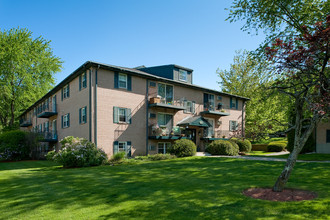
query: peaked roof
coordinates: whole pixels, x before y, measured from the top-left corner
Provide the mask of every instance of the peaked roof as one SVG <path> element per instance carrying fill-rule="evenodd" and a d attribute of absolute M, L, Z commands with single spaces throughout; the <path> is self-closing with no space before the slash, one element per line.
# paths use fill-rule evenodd
<path fill-rule="evenodd" d="M 179 126 L 190 126 L 207 127 L 212 127 L 212 125 L 204 118 L 200 116 L 191 116 L 189 117 L 188 117 L 184 119 L 177 124 Z"/>

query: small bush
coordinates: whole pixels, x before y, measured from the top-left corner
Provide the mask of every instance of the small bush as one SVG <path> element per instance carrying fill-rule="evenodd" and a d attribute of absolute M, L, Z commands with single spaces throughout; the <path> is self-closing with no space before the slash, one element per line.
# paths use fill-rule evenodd
<path fill-rule="evenodd" d="M 213 155 L 225 155 L 234 156 L 238 155 L 239 150 L 237 146 L 229 141 L 223 140 L 215 140 L 217 141 L 213 141 L 206 149 L 206 153 L 207 152 Z"/>
<path fill-rule="evenodd" d="M 268 152 L 280 152 L 285 150 L 287 144 L 285 143 L 287 142 L 282 142 L 280 141 L 276 142 L 277 141 L 273 142 L 269 143 L 268 148 L 267 146 Z"/>
<path fill-rule="evenodd" d="M 110 163 L 114 164 L 121 163 L 125 157 L 126 156 L 126 152 L 122 152 L 124 151 L 120 152 L 119 152 L 113 155 L 109 161 Z"/>
<path fill-rule="evenodd" d="M 153 161 L 161 160 L 165 160 L 172 159 L 176 158 L 176 156 L 168 154 L 157 154 L 153 155 L 149 155 L 148 158 Z"/>
<path fill-rule="evenodd" d="M 29 159 L 30 157 L 31 149 L 35 147 L 39 144 L 36 139 L 36 136 L 31 133 L 26 132 L 18 130 L 14 130 L 16 131 L 10 131 L 0 134 L 0 160 L 18 160 Z"/>
<path fill-rule="evenodd" d="M 72 167 L 98 166 L 107 162 L 107 156 L 103 150 L 96 148 L 95 144 L 90 142 L 85 139 L 81 138 L 74 138 L 70 136 L 63 139 L 60 143 L 65 143 L 62 145 L 62 149 L 58 152 L 52 157 L 54 161 L 62 165 L 67 168 Z"/>
<path fill-rule="evenodd" d="M 54 157 L 56 153 L 55 151 L 49 151 L 46 156 L 46 159 L 50 161 L 53 161 L 54 159 Z"/>
<path fill-rule="evenodd" d="M 231 138 L 230 140 L 236 143 L 239 147 L 239 151 L 242 152 L 250 152 L 252 148 L 252 145 L 250 141 L 246 139 Z"/>
<path fill-rule="evenodd" d="M 192 156 L 196 154 L 196 146 L 193 141 L 185 139 L 181 139 L 176 141 L 175 141 L 173 145 L 169 148 L 169 153 L 173 154 L 178 157 L 185 157 Z"/>

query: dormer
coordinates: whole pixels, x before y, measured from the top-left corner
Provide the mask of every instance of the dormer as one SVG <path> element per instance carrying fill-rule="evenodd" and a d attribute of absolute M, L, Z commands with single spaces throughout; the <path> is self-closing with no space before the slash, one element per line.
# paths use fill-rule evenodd
<path fill-rule="evenodd" d="M 171 65 L 166 65 L 150 67 L 144 67 L 144 66 L 137 68 L 141 71 L 147 72 L 147 73 L 151 74 L 165 78 L 170 79 L 184 83 L 192 84 L 192 74 L 193 70 L 188 68 L 183 67 L 173 64 L 169 64 Z"/>

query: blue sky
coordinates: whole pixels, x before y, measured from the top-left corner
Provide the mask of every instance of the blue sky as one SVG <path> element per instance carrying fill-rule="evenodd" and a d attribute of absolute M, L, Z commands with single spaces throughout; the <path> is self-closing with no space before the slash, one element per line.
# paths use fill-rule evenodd
<path fill-rule="evenodd" d="M 87 60 L 91 60 L 126 67 L 134 67 L 142 65 L 151 66 L 170 64 L 176 64 L 193 69 L 193 83 L 206 87 L 219 90 L 218 79 L 216 72 L 217 68 L 224 69 L 229 68 L 236 50 L 242 49 L 255 50 L 264 39 L 264 35 L 250 35 L 240 30 L 243 23 L 230 23 L 225 20 L 229 13 L 224 9 L 230 7 L 232 1 L 227 0 L 111 0 L 78 1 L 74 0 L 60 1 L 40 0 L 0 0 L 0 27 L 2 31 L 17 27 L 26 28 L 33 32 L 34 37 L 41 36 L 50 41 L 56 56 L 60 57 L 64 61 L 62 71 L 56 74 L 57 84 Z"/>

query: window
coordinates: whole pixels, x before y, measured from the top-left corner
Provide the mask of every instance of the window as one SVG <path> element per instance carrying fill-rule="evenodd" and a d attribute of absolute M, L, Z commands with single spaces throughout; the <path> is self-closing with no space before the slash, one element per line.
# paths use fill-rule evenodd
<path fill-rule="evenodd" d="M 206 127 L 205 133 L 206 137 L 211 138 L 214 134 L 214 119 L 207 119 L 205 118 L 211 126 L 207 128 Z"/>
<path fill-rule="evenodd" d="M 186 109 L 185 108 L 184 113 L 195 113 L 195 102 L 191 101 L 185 101 L 184 105 Z"/>
<path fill-rule="evenodd" d="M 129 158 L 131 155 L 131 141 L 114 141 L 113 155 L 114 154 L 115 154 L 119 152 L 126 152 L 126 154 Z"/>
<path fill-rule="evenodd" d="M 87 122 L 87 108 L 86 106 L 84 107 L 79 109 L 79 123 L 82 124 Z"/>
<path fill-rule="evenodd" d="M 183 70 L 180 69 L 179 72 L 179 80 L 181 81 L 185 81 L 186 83 L 187 79 L 187 71 Z"/>
<path fill-rule="evenodd" d="M 161 96 L 161 102 L 167 104 L 173 104 L 173 86 L 160 83 L 158 85 L 158 95 Z"/>
<path fill-rule="evenodd" d="M 330 130 L 326 130 L 326 143 L 330 143 Z"/>
<path fill-rule="evenodd" d="M 214 111 L 215 107 L 214 95 L 210 94 L 204 93 L 204 109 L 207 110 Z"/>
<path fill-rule="evenodd" d="M 45 122 L 44 125 L 44 132 L 49 132 L 49 122 Z"/>
<path fill-rule="evenodd" d="M 70 97 L 70 91 L 69 84 L 67 84 L 67 85 L 63 87 L 62 92 L 62 101 L 64 97 L 64 99 Z"/>
<path fill-rule="evenodd" d="M 119 142 L 118 145 L 118 150 L 119 152 L 124 151 L 125 153 L 126 149 L 126 144 L 128 143 L 124 142 Z"/>
<path fill-rule="evenodd" d="M 217 96 L 217 100 L 220 101 L 222 101 L 222 97 L 221 96 Z"/>
<path fill-rule="evenodd" d="M 131 124 L 131 109 L 125 108 L 114 107 L 114 123 L 127 123 Z"/>
<path fill-rule="evenodd" d="M 149 84 L 150 87 L 156 87 L 156 82 L 151 81 Z"/>
<path fill-rule="evenodd" d="M 168 149 L 171 145 L 171 143 L 167 142 L 162 142 L 164 143 L 160 142 L 162 143 L 158 143 L 158 153 L 162 154 L 166 154 L 168 151 Z"/>
<path fill-rule="evenodd" d="M 125 74 L 119 74 L 119 88 L 122 88 L 127 89 L 127 75 Z"/>
<path fill-rule="evenodd" d="M 157 121 L 159 126 L 165 126 L 169 128 L 172 128 L 172 120 L 173 116 L 169 114 L 158 113 L 158 119 Z"/>
<path fill-rule="evenodd" d="M 232 131 L 237 131 L 238 129 L 238 125 L 237 121 L 229 121 L 229 130 Z"/>
<path fill-rule="evenodd" d="M 62 116 L 62 128 L 65 128 L 70 127 L 70 114 L 69 113 L 67 114 Z"/>
<path fill-rule="evenodd" d="M 231 96 L 230 101 L 230 108 L 233 108 L 238 109 L 238 99 L 236 98 L 232 98 Z"/>
<path fill-rule="evenodd" d="M 87 75 L 85 71 L 84 73 L 79 76 L 79 90 L 83 89 L 81 88 L 86 88 L 87 86 Z"/>

